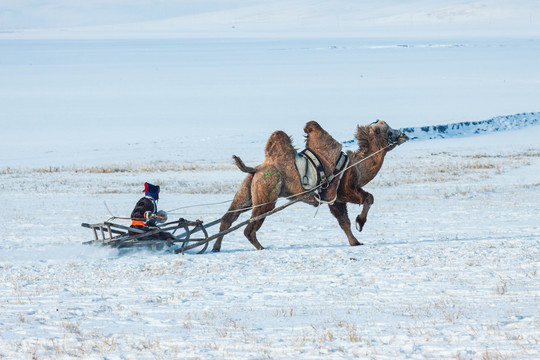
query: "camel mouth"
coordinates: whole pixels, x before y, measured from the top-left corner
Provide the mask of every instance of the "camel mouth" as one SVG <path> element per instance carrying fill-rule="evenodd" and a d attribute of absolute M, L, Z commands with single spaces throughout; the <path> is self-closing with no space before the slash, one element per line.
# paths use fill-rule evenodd
<path fill-rule="evenodd" d="M 400 145 L 409 140 L 409 137 L 405 134 L 400 131 L 400 133 L 396 141 L 398 145 Z"/>
<path fill-rule="evenodd" d="M 388 141 L 390 145 L 400 145 L 405 142 L 409 140 L 408 136 L 399 130 L 390 130 L 388 133 Z"/>

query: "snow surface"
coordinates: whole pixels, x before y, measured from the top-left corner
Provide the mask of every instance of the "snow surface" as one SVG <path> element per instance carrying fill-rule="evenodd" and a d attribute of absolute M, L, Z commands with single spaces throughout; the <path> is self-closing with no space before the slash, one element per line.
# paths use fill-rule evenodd
<path fill-rule="evenodd" d="M 380 175 L 365 188 L 375 195 L 375 203 L 363 232 L 357 236 L 367 245 L 351 247 L 326 207 L 319 210 L 300 204 L 268 218 L 258 235 L 266 250 L 257 252 L 239 231 L 226 236 L 221 253 L 175 255 L 164 252 L 137 251 L 120 253 L 116 250 L 80 245 L 93 235 L 79 223 L 102 221 L 110 216 L 104 202 L 114 215 L 126 215 L 138 198 L 142 183 L 147 180 L 162 184 L 163 192 L 159 207 L 173 215 L 212 221 L 224 212 L 244 174 L 223 163 L 223 168 L 182 169 L 153 167 L 120 169 L 80 167 L 2 171 L 0 197 L 4 207 L 1 224 L 0 287 L 0 356 L 4 358 L 46 358 L 69 357 L 100 358 L 406 358 L 539 358 L 539 339 L 540 181 L 540 126 L 481 136 L 404 143 L 389 154 Z M 352 216 L 360 210 L 354 205 L 350 210 Z"/>
<path fill-rule="evenodd" d="M 350 359 L 357 358 L 388 359 L 540 359 L 540 131 L 539 10 L 537 1 L 384 1 L 378 2 L 272 1 L 50 1 L 24 0 L 0 3 L 0 123 L 3 135 L 0 149 L 0 359 L 63 358 L 108 359 L 164 358 L 195 359 Z M 389 152 L 379 176 L 364 188 L 376 197 L 363 232 L 356 235 L 366 245 L 352 248 L 327 209 L 298 204 L 268 218 L 258 234 L 265 251 L 256 251 L 239 230 L 225 237 L 221 253 L 175 255 L 167 252 L 125 251 L 81 245 L 93 235 L 79 225 L 130 214 L 146 180 L 163 186 L 159 206 L 171 216 L 210 221 L 222 216 L 244 175 L 231 164 L 231 154 L 240 155 L 249 166 L 262 162 L 264 144 L 272 130 L 284 129 L 301 149 L 304 123 L 315 119 L 348 149 L 356 148 L 352 138 L 356 124 L 367 124 L 379 118 L 417 138 Z M 349 206 L 352 220 L 361 209 Z"/>
<path fill-rule="evenodd" d="M 13 38 L 204 38 L 318 37 L 367 37 L 440 36 L 481 37 L 540 36 L 540 3 L 535 0 L 440 0 L 436 1 L 416 0 L 353 1 L 345 0 L 322 1 L 318 0 L 268 0 L 263 2 L 251 0 L 204 0 L 192 1 L 158 0 L 154 1 L 134 0 L 50 0 L 46 2 L 38 0 L 20 0 L 0 3 L 0 37 Z"/>

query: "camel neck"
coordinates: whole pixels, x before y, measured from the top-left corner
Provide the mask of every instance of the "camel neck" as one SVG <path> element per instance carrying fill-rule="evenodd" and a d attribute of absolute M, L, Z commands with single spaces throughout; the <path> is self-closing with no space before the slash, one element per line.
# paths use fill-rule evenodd
<path fill-rule="evenodd" d="M 355 163 L 363 159 L 367 159 L 354 166 L 354 167 L 359 178 L 359 183 L 366 184 L 370 182 L 377 174 L 381 168 L 386 154 L 386 150 L 374 155 L 372 155 L 378 150 L 373 151 L 371 150 L 365 154 L 361 154 L 360 151 L 356 151 L 349 154 L 351 159 L 350 163 Z M 366 158 L 371 155 L 373 156 Z"/>

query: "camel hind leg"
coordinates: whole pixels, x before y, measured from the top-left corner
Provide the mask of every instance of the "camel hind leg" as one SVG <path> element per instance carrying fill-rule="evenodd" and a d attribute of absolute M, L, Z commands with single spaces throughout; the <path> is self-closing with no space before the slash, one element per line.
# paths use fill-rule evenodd
<path fill-rule="evenodd" d="M 257 238 L 256 233 L 262 226 L 265 220 L 265 218 L 258 220 L 253 222 L 247 225 L 244 231 L 244 235 L 257 250 L 263 250 L 264 248 L 259 242 Z M 252 213 L 252 217 L 258 216 L 272 210 L 275 208 L 275 203 L 271 203 L 254 209 Z"/>
<path fill-rule="evenodd" d="M 252 203 L 251 187 L 252 181 L 252 176 L 247 176 L 242 183 L 233 200 L 228 210 L 221 219 L 220 226 L 220 232 L 224 231 L 230 228 L 233 223 L 237 220 L 241 213 L 248 211 L 251 207 Z M 213 252 L 219 252 L 222 244 L 223 236 L 219 236 L 213 246 Z"/>
<path fill-rule="evenodd" d="M 253 182 L 252 190 L 253 208 L 251 218 L 254 218 L 266 213 L 274 209 L 281 190 L 281 176 L 280 172 L 268 170 L 270 171 L 260 172 L 255 174 Z M 244 231 L 244 235 L 257 250 L 263 250 L 264 248 L 259 242 L 255 233 L 260 229 L 266 218 L 262 218 L 247 225 Z"/>

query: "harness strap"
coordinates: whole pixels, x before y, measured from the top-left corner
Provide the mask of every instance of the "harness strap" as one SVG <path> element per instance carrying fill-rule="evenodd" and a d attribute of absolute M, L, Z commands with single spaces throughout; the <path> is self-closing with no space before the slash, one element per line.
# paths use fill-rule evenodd
<path fill-rule="evenodd" d="M 334 170 L 327 180 L 327 184 L 326 188 L 330 185 L 332 181 L 337 180 L 336 190 L 336 194 L 333 200 L 322 200 L 322 190 L 320 189 L 315 193 L 315 197 L 319 203 L 319 207 L 321 203 L 329 204 L 333 204 L 337 197 L 337 187 L 338 189 L 345 169 L 349 163 L 349 157 L 345 153 L 341 152 L 340 156 L 336 162 Z"/>
<path fill-rule="evenodd" d="M 318 184 L 320 184 L 314 195 L 320 203 L 332 203 L 336 200 L 330 201 L 325 201 L 321 200 L 322 192 L 327 189 L 333 180 L 337 178 L 338 183 L 337 186 L 338 187 L 344 172 L 343 170 L 348 166 L 350 160 L 348 156 L 342 151 L 336 163 L 332 174 L 327 178 L 320 160 L 310 149 L 307 148 L 300 153 L 300 154 L 304 156 L 315 168 L 318 174 Z M 306 164 L 307 167 L 307 161 Z"/>
<path fill-rule="evenodd" d="M 329 186 L 329 182 L 324 171 L 322 164 L 319 159 L 310 149 L 307 148 L 299 154 L 303 154 L 312 164 L 315 168 L 318 174 L 320 182 L 320 184 L 327 184 L 320 187 L 325 189 Z"/>
<path fill-rule="evenodd" d="M 328 181 L 329 183 L 333 181 L 336 176 L 338 176 L 341 178 L 342 174 L 343 175 L 342 171 L 346 168 L 349 163 L 350 160 L 348 156 L 343 152 L 341 152 L 340 156 L 336 162 L 334 170 L 332 174 L 328 177 Z"/>

